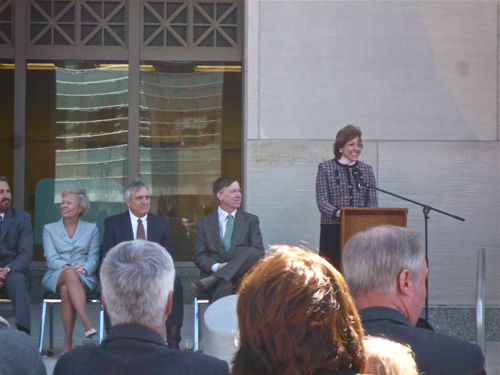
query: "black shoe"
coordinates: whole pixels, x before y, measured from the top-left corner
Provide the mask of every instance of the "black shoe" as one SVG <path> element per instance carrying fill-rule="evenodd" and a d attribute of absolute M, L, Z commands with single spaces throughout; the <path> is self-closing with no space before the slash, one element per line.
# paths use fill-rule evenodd
<path fill-rule="evenodd" d="M 202 282 L 200 281 L 196 281 L 196 282 L 191 284 L 190 287 L 190 291 L 193 296 L 197 298 L 200 294 L 202 294 L 204 290 L 204 286 Z"/>
<path fill-rule="evenodd" d="M 17 329 L 20 331 L 27 333 L 29 336 L 30 334 L 30 330 L 22 326 L 16 324 Z"/>
<path fill-rule="evenodd" d="M 180 336 L 181 329 L 181 325 L 173 325 L 167 327 L 167 344 L 170 349 L 180 349 L 179 345 L 181 340 L 181 334 Z"/>

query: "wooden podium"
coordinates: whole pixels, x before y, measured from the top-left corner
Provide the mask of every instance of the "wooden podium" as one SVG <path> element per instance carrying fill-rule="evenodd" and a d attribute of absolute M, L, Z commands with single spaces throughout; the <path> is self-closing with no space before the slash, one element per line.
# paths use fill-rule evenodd
<path fill-rule="evenodd" d="M 345 244 L 351 237 L 369 227 L 377 225 L 391 225 L 405 227 L 407 226 L 407 218 L 408 208 L 350 208 L 346 207 L 341 209 L 341 214 L 340 218 L 341 222 L 341 260 Z"/>

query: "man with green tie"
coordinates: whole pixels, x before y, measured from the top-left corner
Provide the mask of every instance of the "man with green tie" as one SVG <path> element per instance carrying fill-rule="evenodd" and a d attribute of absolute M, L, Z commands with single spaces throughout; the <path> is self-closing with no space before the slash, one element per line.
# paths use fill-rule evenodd
<path fill-rule="evenodd" d="M 196 222 L 195 240 L 195 264 L 200 269 L 201 280 L 192 284 L 192 292 L 196 296 L 204 292 L 209 294 L 211 303 L 221 298 L 235 293 L 235 287 L 251 266 L 264 256 L 264 250 L 261 232 L 259 226 L 259 220 L 257 216 L 240 210 L 242 196 L 240 185 L 234 177 L 222 177 L 213 182 L 213 190 L 215 199 L 219 206 L 217 211 L 202 218 Z"/>

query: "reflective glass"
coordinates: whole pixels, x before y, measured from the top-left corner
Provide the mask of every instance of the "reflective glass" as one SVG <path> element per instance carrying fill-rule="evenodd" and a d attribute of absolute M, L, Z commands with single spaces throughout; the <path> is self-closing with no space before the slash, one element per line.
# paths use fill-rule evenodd
<path fill-rule="evenodd" d="M 13 178 L 14 160 L 14 76 L 13 61 L 0 61 L 0 80 L 1 84 L 0 95 L 0 143 L 1 159 L 0 175 L 7 177 L 12 184 Z"/>
<path fill-rule="evenodd" d="M 127 166 L 128 146 L 128 67 L 98 68 L 98 62 L 88 61 L 57 61 L 42 65 L 28 64 L 27 76 L 26 117 L 26 199 L 25 208 L 35 219 L 35 260 L 43 260 L 42 240 L 43 224 L 58 221 L 61 217 L 59 209 L 62 191 L 73 186 L 85 188 L 92 203 L 91 210 L 82 220 L 98 223 L 101 239 L 103 232 L 103 221 L 107 216 L 121 212 L 123 208 L 123 190 L 128 180 Z"/>
<path fill-rule="evenodd" d="M 216 63 L 204 71 L 197 71 L 198 63 L 170 63 L 144 62 L 152 68 L 140 72 L 140 178 L 150 186 L 153 200 L 152 207 L 153 212 L 170 220 L 177 261 L 192 261 L 194 257 L 194 225 L 197 219 L 216 209 L 211 183 L 222 175 L 231 175 L 240 180 L 241 152 L 241 108 L 242 77 L 241 72 L 228 72 L 223 69 L 224 63 Z"/>

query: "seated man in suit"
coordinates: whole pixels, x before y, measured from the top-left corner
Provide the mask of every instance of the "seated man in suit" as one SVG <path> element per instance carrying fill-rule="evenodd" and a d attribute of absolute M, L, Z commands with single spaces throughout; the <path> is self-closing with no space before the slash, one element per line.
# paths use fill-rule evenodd
<path fill-rule="evenodd" d="M 253 264 L 264 256 L 264 250 L 261 232 L 259 226 L 259 220 L 257 216 L 239 210 L 242 197 L 240 186 L 234 177 L 221 177 L 213 183 L 213 193 L 219 206 L 217 211 L 202 218 L 196 222 L 195 237 L 195 264 L 201 271 L 201 279 L 192 285 L 192 291 L 196 296 L 205 291 L 210 294 L 210 304 L 218 299 L 235 293 L 234 288 Z"/>
<path fill-rule="evenodd" d="M 0 292 L 8 295 L 12 302 L 15 315 L 15 321 L 16 327 L 20 330 L 30 334 L 30 297 L 28 289 L 30 282 L 30 273 L 29 266 L 32 261 L 33 251 L 33 234 L 30 215 L 11 206 L 12 197 L 8 180 L 4 176 L 0 176 Z"/>
<path fill-rule="evenodd" d="M 175 270 L 171 256 L 157 243 L 141 240 L 136 240 L 121 243 L 108 252 L 103 262 L 100 273 L 102 290 L 102 300 L 111 318 L 113 325 L 107 336 L 100 345 L 90 344 L 73 349 L 59 358 L 54 370 L 54 375 L 79 374 L 105 375 L 120 374 L 120 375 L 163 374 L 181 375 L 186 374 L 226 375 L 229 371 L 227 362 L 205 355 L 182 350 L 172 350 L 167 347 L 163 339 L 164 324 L 172 308 L 173 287 Z"/>
<path fill-rule="evenodd" d="M 343 262 L 345 278 L 352 294 L 366 333 L 373 336 L 382 336 L 397 342 L 409 345 L 414 353 L 419 372 L 428 375 L 446 375 L 485 374 L 483 353 L 477 345 L 427 329 L 416 327 L 427 293 L 425 283 L 428 273 L 424 252 L 420 244 L 418 233 L 405 228 L 386 225 L 371 227 L 356 235 L 348 241 L 344 249 Z"/>
<path fill-rule="evenodd" d="M 166 219 L 150 213 L 150 203 L 151 197 L 149 191 L 149 187 L 142 180 L 137 179 L 128 186 L 125 192 L 125 200 L 129 210 L 123 213 L 106 218 L 104 222 L 104 231 L 102 247 L 102 258 L 104 258 L 109 250 L 116 245 L 124 241 L 128 241 L 136 239 L 143 239 L 157 243 L 162 246 L 174 257 L 172 237 L 169 223 Z M 166 322 L 167 338 L 167 342 L 170 348 L 179 349 L 179 344 L 181 340 L 181 329 L 183 322 L 183 310 L 184 306 L 183 297 L 183 289 L 179 278 L 176 275 L 174 283 L 173 305 L 172 312 L 169 316 Z M 108 315 L 106 313 L 106 331 L 109 331 L 110 324 Z"/>

